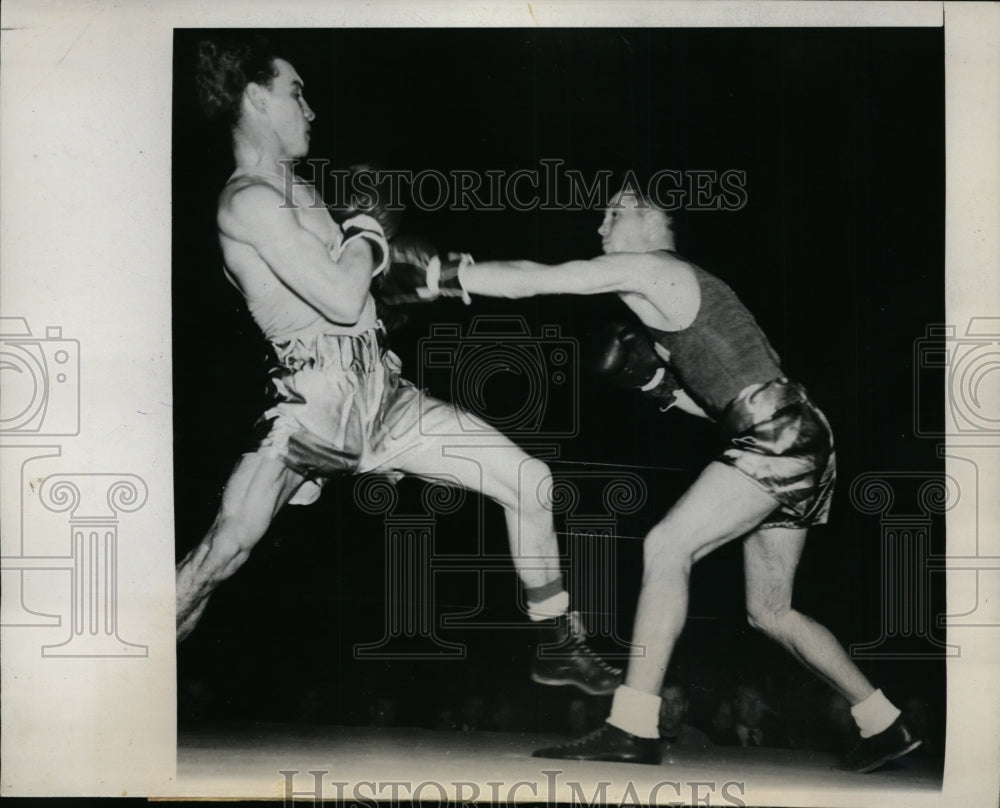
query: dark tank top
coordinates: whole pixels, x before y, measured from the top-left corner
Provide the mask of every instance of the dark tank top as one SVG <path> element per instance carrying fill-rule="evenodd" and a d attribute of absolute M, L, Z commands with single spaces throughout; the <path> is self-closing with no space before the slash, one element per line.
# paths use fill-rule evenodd
<path fill-rule="evenodd" d="M 701 296 L 700 307 L 693 323 L 680 331 L 664 331 L 648 326 L 652 339 L 669 352 L 671 369 L 692 398 L 711 416 L 717 420 L 739 393 L 750 385 L 765 383 L 782 375 L 779 358 L 753 317 L 728 285 L 697 266 L 691 265 L 699 285 Z"/>

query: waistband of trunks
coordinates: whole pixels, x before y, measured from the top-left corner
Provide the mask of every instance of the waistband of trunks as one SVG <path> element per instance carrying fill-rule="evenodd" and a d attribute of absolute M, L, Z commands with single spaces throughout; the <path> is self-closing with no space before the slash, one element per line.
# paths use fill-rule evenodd
<path fill-rule="evenodd" d="M 377 367 L 388 348 L 384 326 L 379 320 L 374 327 L 356 335 L 319 332 L 315 334 L 283 340 L 271 340 L 270 346 L 274 361 L 279 365 L 293 371 L 309 367 L 334 367 L 345 370 L 369 371 Z"/>
<path fill-rule="evenodd" d="M 798 403 L 808 403 L 809 399 L 805 389 L 802 385 L 785 377 L 778 377 L 767 382 L 751 385 L 743 389 L 726 408 L 721 417 L 721 424 L 726 432 L 731 435 L 740 434 L 756 424 L 765 422 L 787 406 Z"/>

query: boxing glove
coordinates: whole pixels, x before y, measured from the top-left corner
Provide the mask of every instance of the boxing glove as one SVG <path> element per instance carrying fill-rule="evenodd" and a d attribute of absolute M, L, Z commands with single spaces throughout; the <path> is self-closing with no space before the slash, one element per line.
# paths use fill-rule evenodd
<path fill-rule="evenodd" d="M 656 353 L 646 333 L 638 326 L 622 322 L 612 322 L 598 332 L 594 341 L 591 360 L 592 371 L 613 385 L 622 389 L 637 390 L 653 398 L 665 406 L 660 409 L 668 409 L 676 404 L 676 395 L 681 386 L 669 367 Z"/>
<path fill-rule="evenodd" d="M 360 214 L 349 218 L 341 224 L 342 238 L 337 256 L 342 255 L 348 244 L 358 239 L 362 239 L 368 242 L 372 249 L 373 263 L 372 276 L 374 277 L 385 271 L 389 264 L 390 256 L 389 245 L 381 227 L 375 218 L 366 214 Z"/>
<path fill-rule="evenodd" d="M 374 292 L 384 305 L 393 306 L 458 297 L 468 304 L 471 300 L 461 281 L 461 274 L 465 268 L 473 263 L 472 257 L 464 254 L 455 259 L 442 260 L 433 246 L 419 239 L 400 235 L 390 246 L 390 264 Z"/>
<path fill-rule="evenodd" d="M 404 207 L 401 200 L 393 198 L 391 183 L 380 175 L 380 169 L 371 164 L 358 164 L 335 174 L 346 174 L 342 183 L 336 183 L 337 188 L 328 207 L 333 219 L 341 224 L 360 214 L 369 215 L 377 221 L 385 238 L 390 242 L 399 231 Z"/>

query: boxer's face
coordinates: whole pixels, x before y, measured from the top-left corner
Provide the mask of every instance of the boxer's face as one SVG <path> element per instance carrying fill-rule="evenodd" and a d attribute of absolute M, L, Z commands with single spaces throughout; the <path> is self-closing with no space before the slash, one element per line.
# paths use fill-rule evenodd
<path fill-rule="evenodd" d="M 308 153 L 310 125 L 315 116 L 305 99 L 303 93 L 303 82 L 292 65 L 283 59 L 277 58 L 274 62 L 277 73 L 268 92 L 268 105 L 269 113 L 274 130 L 283 150 L 291 158 L 303 157 Z"/>
<path fill-rule="evenodd" d="M 647 216 L 649 209 L 641 204 L 634 194 L 619 193 L 611 202 L 605 211 L 604 218 L 598 230 L 602 240 L 602 247 L 605 254 L 623 252 L 645 252 L 648 237 Z"/>

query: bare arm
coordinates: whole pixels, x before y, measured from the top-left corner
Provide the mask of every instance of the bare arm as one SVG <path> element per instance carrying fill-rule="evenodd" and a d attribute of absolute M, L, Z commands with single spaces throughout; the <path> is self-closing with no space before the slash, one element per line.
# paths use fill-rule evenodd
<path fill-rule="evenodd" d="M 528 261 L 494 261 L 478 263 L 465 269 L 461 277 L 462 284 L 469 293 L 494 297 L 521 298 L 550 294 L 643 293 L 650 272 L 655 269 L 654 258 L 648 254 L 619 253 L 586 260 L 579 260 L 551 266 Z"/>
<path fill-rule="evenodd" d="M 228 237 L 252 246 L 278 278 L 299 297 L 332 322 L 349 325 L 357 321 L 366 301 L 371 280 L 373 258 L 370 246 L 363 238 L 350 243 L 336 261 L 317 236 L 302 226 L 291 209 L 281 207 L 282 199 L 277 190 L 263 184 L 253 184 L 236 191 L 219 211 L 218 224 L 221 232 Z"/>

